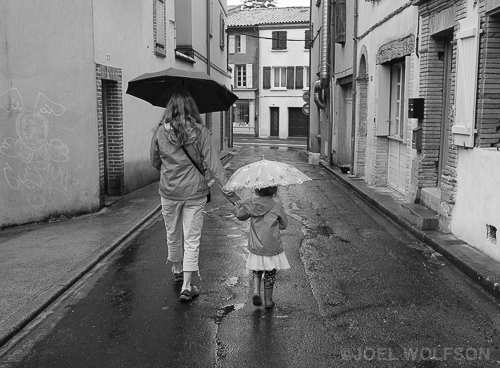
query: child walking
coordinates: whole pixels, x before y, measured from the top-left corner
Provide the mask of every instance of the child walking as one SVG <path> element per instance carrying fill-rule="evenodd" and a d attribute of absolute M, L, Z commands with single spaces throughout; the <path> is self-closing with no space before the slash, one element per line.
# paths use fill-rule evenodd
<path fill-rule="evenodd" d="M 272 308 L 275 304 L 273 300 L 273 292 L 277 270 L 288 269 L 290 266 L 283 249 L 282 241 L 280 230 L 286 229 L 288 222 L 286 214 L 281 204 L 276 202 L 273 198 L 277 193 L 277 186 L 272 186 L 254 190 L 257 197 L 249 199 L 235 205 L 236 216 L 240 221 L 244 221 L 250 218 L 250 231 L 248 245 L 248 249 L 249 253 L 246 265 L 247 269 L 251 270 L 253 274 L 253 306 L 262 306 L 261 289 L 261 282 L 263 277 L 264 285 L 264 304 L 265 308 Z"/>

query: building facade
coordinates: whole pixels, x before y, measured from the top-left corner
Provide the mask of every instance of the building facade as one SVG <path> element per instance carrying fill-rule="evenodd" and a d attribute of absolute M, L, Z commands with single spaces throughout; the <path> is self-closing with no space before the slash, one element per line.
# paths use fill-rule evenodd
<path fill-rule="evenodd" d="M 308 133 L 308 117 L 304 112 L 304 93 L 309 90 L 309 46 L 309 7 L 259 8 L 246 8 L 242 7 L 230 12 L 228 20 L 228 32 L 240 45 L 244 38 L 245 53 L 238 52 L 230 53 L 230 62 L 233 67 L 233 84 L 235 93 L 240 97 L 242 105 L 248 103 L 248 124 L 246 127 L 246 118 L 240 118 L 241 123 L 234 121 L 234 131 L 262 137 L 306 137 Z"/>
<path fill-rule="evenodd" d="M 347 23 L 353 25 L 352 31 L 346 26 L 346 41 L 353 38 L 352 57 L 352 96 L 350 101 L 349 74 L 341 78 L 339 73 L 349 70 L 347 51 L 344 65 L 339 59 L 338 37 L 342 35 L 338 19 L 343 13 L 344 0 L 336 0 L 332 3 L 320 0 L 311 0 L 311 29 L 314 41 L 311 50 L 311 68 L 316 69 L 312 76 L 313 94 L 310 100 L 318 105 L 316 111 L 311 111 L 309 149 L 335 165 L 343 164 L 340 153 L 349 151 L 341 133 L 352 124 L 350 165 L 353 174 L 364 179 L 370 185 L 389 189 L 405 203 L 418 205 L 432 210 L 436 214 L 438 230 L 452 233 L 460 239 L 495 259 L 500 260 L 497 232 L 500 224 L 499 198 L 497 194 L 500 182 L 500 126 L 498 118 L 500 111 L 498 87 L 500 81 L 498 72 L 500 0 L 435 0 L 353 1 L 354 12 L 350 13 L 348 1 L 345 8 Z M 353 105 L 351 117 L 345 114 Z M 347 82 L 347 89 L 342 90 L 343 80 Z"/>
<path fill-rule="evenodd" d="M 152 130 L 162 115 L 163 109 L 126 94 L 127 82 L 141 74 L 173 67 L 207 72 L 218 81 L 229 86 L 227 62 L 227 43 L 225 29 L 227 10 L 225 1 L 204 1 L 201 5 L 191 0 L 155 0 L 123 4 L 118 8 L 112 2 L 85 0 L 76 2 L 53 1 L 49 3 L 32 3 L 29 7 L 17 2 L 2 2 L 1 9 L 4 32 L 0 33 L 0 118 L 2 122 L 0 129 L 0 227 L 9 226 L 97 211 L 105 205 L 107 198 L 121 196 L 158 180 L 158 172 L 149 166 L 149 147 Z M 221 149 L 227 144 L 230 131 L 226 112 L 205 115 L 217 146 Z"/>

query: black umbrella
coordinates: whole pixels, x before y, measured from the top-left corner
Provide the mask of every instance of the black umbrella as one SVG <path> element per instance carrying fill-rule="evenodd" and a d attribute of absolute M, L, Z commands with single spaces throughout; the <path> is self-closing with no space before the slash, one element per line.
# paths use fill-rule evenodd
<path fill-rule="evenodd" d="M 126 93 L 144 100 L 155 106 L 164 107 L 175 91 L 186 90 L 190 93 L 197 104 L 200 113 L 204 113 L 218 111 L 226 111 L 238 98 L 235 94 L 204 72 L 182 70 L 174 68 L 169 68 L 162 71 L 144 74 L 128 82 L 128 87 Z"/>

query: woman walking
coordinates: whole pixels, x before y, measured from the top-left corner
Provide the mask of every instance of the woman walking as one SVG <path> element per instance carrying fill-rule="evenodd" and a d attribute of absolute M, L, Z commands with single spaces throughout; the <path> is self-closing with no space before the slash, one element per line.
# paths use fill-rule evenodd
<path fill-rule="evenodd" d="M 208 172 L 221 188 L 227 182 L 221 162 L 211 140 L 211 134 L 208 129 L 204 127 L 196 104 L 191 95 L 185 91 L 180 91 L 175 93 L 168 102 L 163 115 L 153 135 L 150 151 L 150 158 L 152 166 L 161 171 L 159 188 L 162 210 L 166 231 L 168 254 L 168 261 L 173 263 L 172 271 L 176 282 L 182 282 L 181 301 L 188 302 L 200 294 L 198 288 L 191 283 L 194 272 L 199 272 L 198 262 L 200 241 L 203 224 L 203 213 L 210 189 L 204 173 Z M 236 194 L 222 190 L 223 194 L 234 204 L 240 199 Z"/>

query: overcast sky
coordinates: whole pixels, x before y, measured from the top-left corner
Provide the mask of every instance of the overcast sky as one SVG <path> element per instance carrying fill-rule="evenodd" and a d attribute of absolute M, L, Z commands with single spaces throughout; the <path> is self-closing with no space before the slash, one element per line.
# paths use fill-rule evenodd
<path fill-rule="evenodd" d="M 310 6 L 310 0 L 277 0 L 277 6 L 281 7 L 302 6 Z M 227 0 L 227 2 L 228 6 L 233 5 L 238 5 L 242 4 L 242 0 Z"/>

